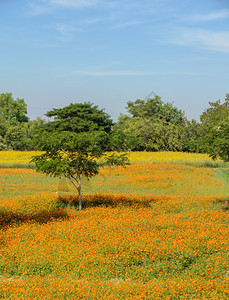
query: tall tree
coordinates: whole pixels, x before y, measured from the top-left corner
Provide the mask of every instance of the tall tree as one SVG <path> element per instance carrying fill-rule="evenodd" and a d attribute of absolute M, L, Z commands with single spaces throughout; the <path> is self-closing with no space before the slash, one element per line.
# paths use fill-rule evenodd
<path fill-rule="evenodd" d="M 44 125 L 44 129 L 51 132 L 54 131 L 65 131 L 78 133 L 82 132 L 95 131 L 100 131 L 102 130 L 109 133 L 113 124 L 112 120 L 111 120 L 109 115 L 102 110 L 98 109 L 98 106 L 94 105 L 88 101 L 84 103 L 72 103 L 68 106 L 58 109 L 54 109 L 48 112 L 46 116 L 54 118 L 54 120 L 49 122 Z"/>
<path fill-rule="evenodd" d="M 175 125 L 185 125 L 186 119 L 184 112 L 176 107 L 171 103 L 164 103 L 159 96 L 155 96 L 154 98 L 150 98 L 146 100 L 142 100 L 138 99 L 134 102 L 128 101 L 127 104 L 127 110 L 132 116 L 133 117 L 148 118 L 157 119 L 162 119 L 166 122 L 171 123 Z"/>
<path fill-rule="evenodd" d="M 195 141 L 196 147 L 199 152 L 208 153 L 214 153 L 213 147 L 218 148 L 216 141 L 214 137 L 220 135 L 223 131 L 226 135 L 225 129 L 223 130 L 228 122 L 229 114 L 229 94 L 226 94 L 225 100 L 222 104 L 220 100 L 213 102 L 209 102 L 209 107 L 202 113 L 200 117 L 199 136 Z M 221 135 L 220 139 L 223 137 Z"/>
<path fill-rule="evenodd" d="M 142 100 L 138 99 L 134 102 L 128 101 L 126 106 L 129 115 L 121 115 L 114 127 L 114 132 L 118 132 L 122 131 L 128 142 L 122 143 L 125 145 L 130 145 L 131 150 L 163 151 L 166 150 L 175 151 L 182 150 L 182 141 L 184 137 L 185 127 L 187 121 L 183 111 L 178 109 L 172 103 L 164 103 L 159 96 L 156 96 L 152 99 Z"/>
<path fill-rule="evenodd" d="M 209 106 L 211 106 L 205 110 L 201 115 L 200 117 L 201 125 L 203 133 L 204 134 L 210 129 L 222 122 L 227 118 L 229 117 L 229 94 L 226 94 L 225 100 L 222 104 L 220 100 L 218 100 L 214 102 L 209 102 Z"/>
<path fill-rule="evenodd" d="M 28 122 L 29 118 L 27 116 L 27 106 L 24 100 L 25 99 L 21 99 L 17 98 L 16 100 L 12 97 L 12 93 L 3 93 L 1 94 L 0 95 L 0 116 L 4 119 L 11 122 L 20 122 L 20 123 L 24 122 Z"/>
<path fill-rule="evenodd" d="M 214 159 L 220 158 L 226 162 L 229 162 L 229 117 L 223 121 L 218 124 L 218 126 L 213 127 L 204 137 L 200 138 L 200 143 L 202 143 L 202 145 L 205 145 L 204 149 L 206 153 L 207 153 Z"/>

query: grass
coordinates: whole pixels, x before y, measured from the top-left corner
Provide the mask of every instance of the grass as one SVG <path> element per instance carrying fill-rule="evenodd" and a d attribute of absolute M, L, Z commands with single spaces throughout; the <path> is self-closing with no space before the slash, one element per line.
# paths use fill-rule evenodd
<path fill-rule="evenodd" d="M 55 178 L 48 177 L 45 175 L 38 173 L 34 170 L 22 168 L 23 169 L 16 169 L 10 168 L 8 169 L 0 169 L 0 200 L 8 198 L 10 199 L 14 197 L 46 193 L 49 192 L 56 192 L 58 186 L 59 180 Z"/>
<path fill-rule="evenodd" d="M 125 167 L 103 168 L 99 176 L 95 177 L 90 183 L 84 182 L 84 191 L 85 209 L 80 212 L 68 205 L 68 198 L 61 199 L 56 194 L 57 189 L 64 195 L 72 195 L 71 189 L 65 181 L 51 178 L 37 173 L 31 169 L 0 169 L 0 299 L 125 299 L 129 300 L 146 299 L 228 299 L 228 212 L 224 208 L 224 201 L 228 199 L 229 175 L 226 168 L 212 169 L 168 162 L 158 163 L 141 162 L 141 155 L 138 163 Z M 70 201 L 77 203 L 77 198 L 71 197 Z"/>
<path fill-rule="evenodd" d="M 105 167 L 101 169 L 99 175 L 91 179 L 89 182 L 85 179 L 82 184 L 84 194 L 95 193 L 113 193 L 132 194 L 151 195 L 158 196 L 162 195 L 199 196 L 222 196 L 229 193 L 229 186 L 223 183 L 228 179 L 227 173 L 217 172 L 203 168 L 198 168 L 186 165 L 170 164 L 134 164 L 124 167 Z M 38 173 L 34 170 L 28 169 L 12 169 L 0 169 L 0 199 L 12 198 L 13 197 L 30 195 L 47 193 L 64 192 L 67 194 L 74 194 L 75 190 L 67 181 L 54 178 Z"/>

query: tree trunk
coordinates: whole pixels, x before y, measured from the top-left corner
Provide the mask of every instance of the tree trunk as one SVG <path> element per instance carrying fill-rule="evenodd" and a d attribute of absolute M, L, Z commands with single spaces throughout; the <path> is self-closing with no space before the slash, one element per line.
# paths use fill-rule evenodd
<path fill-rule="evenodd" d="M 78 184 L 78 189 L 77 187 L 79 198 L 79 210 L 82 210 L 82 202 L 81 187 L 81 179 L 79 175 Z"/>

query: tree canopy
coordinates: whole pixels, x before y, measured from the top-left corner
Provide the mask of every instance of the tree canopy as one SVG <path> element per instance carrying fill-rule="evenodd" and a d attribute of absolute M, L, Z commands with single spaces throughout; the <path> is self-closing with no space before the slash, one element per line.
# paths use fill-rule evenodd
<path fill-rule="evenodd" d="M 149 98 L 146 100 L 142 100 L 138 99 L 134 102 L 130 101 L 127 102 L 127 107 L 126 107 L 129 114 L 131 114 L 133 118 L 138 117 L 142 118 L 159 119 L 157 120 L 162 119 L 166 122 L 171 123 L 175 125 L 183 125 L 185 124 L 186 118 L 183 111 L 174 106 L 172 103 L 164 103 L 159 96 L 155 96 L 154 98 Z"/>
<path fill-rule="evenodd" d="M 226 156 L 225 155 L 225 147 L 227 147 L 225 141 L 227 134 L 227 130 L 226 130 L 228 122 L 229 116 L 229 94 L 226 94 L 225 100 L 222 104 L 220 100 L 213 102 L 209 102 L 209 107 L 201 114 L 200 118 L 200 122 L 198 126 L 198 135 L 194 142 L 196 146 L 194 152 L 200 152 L 207 153 L 214 157 L 218 156 L 225 160 Z M 220 154 L 220 144 L 224 149 L 224 154 Z M 225 139 L 224 139 L 222 134 L 225 134 Z"/>
<path fill-rule="evenodd" d="M 206 133 L 207 130 L 212 128 L 229 117 L 229 94 L 226 94 L 225 100 L 222 104 L 220 100 L 218 100 L 214 102 L 209 102 L 209 106 L 211 106 L 205 110 L 201 115 L 200 117 L 201 125 L 203 129 L 204 132 Z"/>
<path fill-rule="evenodd" d="M 44 129 L 48 131 L 65 131 L 78 133 L 82 132 L 95 131 L 100 131 L 102 130 L 109 133 L 113 124 L 113 123 L 109 115 L 95 105 L 89 102 L 83 103 L 73 103 L 63 108 L 58 109 L 54 109 L 46 113 L 46 117 L 54 118 L 54 120 L 49 122 L 45 124 Z"/>
<path fill-rule="evenodd" d="M 24 124 L 26 124 L 30 121 L 27 115 L 27 106 L 24 99 L 14 99 L 11 93 L 2 93 L 0 96 L 0 150 L 12 149 L 17 150 L 24 150 L 26 146 L 26 132 L 24 129 Z"/>
<path fill-rule="evenodd" d="M 2 93 L 0 96 L 0 116 L 5 120 L 11 121 L 12 122 L 14 121 L 22 123 L 23 122 L 28 122 L 29 118 L 27 116 L 27 106 L 24 100 L 25 99 L 19 99 L 18 97 L 15 101 L 11 93 Z"/>
<path fill-rule="evenodd" d="M 229 117 L 224 120 L 225 121 L 219 122 L 219 124 L 218 125 L 212 128 L 207 132 L 205 136 L 201 137 L 199 140 L 199 144 L 201 144 L 205 152 L 207 153 L 214 159 L 220 158 L 226 162 L 229 162 Z"/>
<path fill-rule="evenodd" d="M 182 141 L 185 136 L 185 126 L 187 121 L 183 112 L 170 103 L 164 103 L 159 96 L 156 96 L 152 99 L 142 100 L 138 99 L 134 102 L 128 101 L 126 106 L 129 115 L 121 115 L 114 127 L 114 132 L 118 133 L 122 131 L 126 138 L 127 142 L 123 143 L 123 145 L 128 145 L 130 150 L 163 151 L 167 150 L 172 151 L 182 150 Z"/>

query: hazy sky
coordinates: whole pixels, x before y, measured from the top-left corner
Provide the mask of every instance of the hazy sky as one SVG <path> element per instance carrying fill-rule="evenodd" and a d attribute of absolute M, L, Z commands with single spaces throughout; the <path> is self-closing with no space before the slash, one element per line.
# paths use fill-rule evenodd
<path fill-rule="evenodd" d="M 19 0 L 0 0 L 0 93 L 11 92 L 14 98 L 23 98 L 28 106 L 28 114 L 31 119 L 44 115 L 50 109 L 63 107 L 71 103 L 89 101 L 104 109 L 115 121 L 120 113 L 126 113 L 125 108 L 127 101 L 134 101 L 139 98 L 143 99 L 152 91 L 162 97 L 163 102 L 174 102 L 175 106 L 185 111 L 187 117 L 199 120 L 199 116 L 208 106 L 209 101 L 224 100 L 226 93 L 229 93 L 229 0 Z"/>

